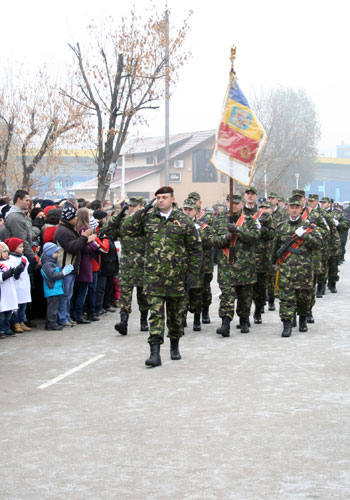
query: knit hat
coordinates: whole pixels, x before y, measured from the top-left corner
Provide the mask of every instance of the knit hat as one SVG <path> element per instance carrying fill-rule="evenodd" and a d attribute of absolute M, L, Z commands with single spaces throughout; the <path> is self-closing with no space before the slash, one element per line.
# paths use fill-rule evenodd
<path fill-rule="evenodd" d="M 5 240 L 5 243 L 8 247 L 11 252 L 15 252 L 15 251 L 20 244 L 24 242 L 23 240 L 15 237 L 12 237 Z"/>
<path fill-rule="evenodd" d="M 47 207 L 50 206 L 54 206 L 54 201 L 50 199 L 44 199 L 41 203 L 41 207 L 43 210 Z"/>
<path fill-rule="evenodd" d="M 77 211 L 73 205 L 69 203 L 68 203 L 62 208 L 61 219 L 64 220 L 70 221 L 73 219 L 77 216 Z"/>
<path fill-rule="evenodd" d="M 50 242 L 46 243 L 45 243 L 43 247 L 43 253 L 49 256 L 50 257 L 56 252 L 58 252 L 62 250 L 62 248 L 54 243 Z"/>
<path fill-rule="evenodd" d="M 107 212 L 102 210 L 95 210 L 93 213 L 93 217 L 99 221 L 108 216 Z"/>
<path fill-rule="evenodd" d="M 89 224 L 91 229 L 95 232 L 96 227 L 98 226 L 98 222 L 95 217 L 91 216 L 89 218 Z"/>
<path fill-rule="evenodd" d="M 8 252 L 9 250 L 8 246 L 3 242 L 0 242 L 0 257 L 2 253 L 6 251 Z"/>
<path fill-rule="evenodd" d="M 44 209 L 43 209 L 45 216 L 46 217 L 49 210 L 54 209 L 57 207 L 54 205 L 47 205 L 47 207 L 46 205 Z"/>

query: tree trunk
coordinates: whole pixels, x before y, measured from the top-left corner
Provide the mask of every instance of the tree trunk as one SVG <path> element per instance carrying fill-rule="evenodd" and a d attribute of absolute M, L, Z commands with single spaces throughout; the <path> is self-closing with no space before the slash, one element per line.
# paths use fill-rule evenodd
<path fill-rule="evenodd" d="M 7 190 L 6 173 L 6 163 L 0 161 L 0 195 L 2 196 L 6 194 L 7 194 Z"/>

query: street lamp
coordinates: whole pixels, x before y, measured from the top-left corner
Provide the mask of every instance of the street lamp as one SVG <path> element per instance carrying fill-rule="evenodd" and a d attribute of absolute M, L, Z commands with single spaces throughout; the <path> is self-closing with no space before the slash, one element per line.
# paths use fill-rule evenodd
<path fill-rule="evenodd" d="M 326 177 L 322 177 L 323 183 L 323 195 L 325 198 L 326 194 Z"/>
<path fill-rule="evenodd" d="M 266 168 L 264 171 L 264 194 L 266 200 L 267 198 L 267 183 L 266 172 Z"/>
<path fill-rule="evenodd" d="M 300 188 L 299 187 L 299 178 L 300 174 L 299 173 L 295 173 L 296 181 L 296 189 Z"/>

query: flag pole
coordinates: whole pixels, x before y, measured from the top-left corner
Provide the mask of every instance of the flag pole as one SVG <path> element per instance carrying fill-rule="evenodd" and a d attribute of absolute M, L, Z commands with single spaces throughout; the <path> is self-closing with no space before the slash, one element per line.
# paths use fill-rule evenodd
<path fill-rule="evenodd" d="M 229 202 L 230 222 L 232 222 L 233 212 L 233 185 L 233 181 L 232 177 L 229 177 L 229 189 L 230 187 Z M 236 47 L 234 44 L 231 48 L 231 54 L 230 58 L 231 62 L 231 69 L 230 74 L 232 78 L 235 74 L 234 67 L 234 63 L 236 56 Z"/>

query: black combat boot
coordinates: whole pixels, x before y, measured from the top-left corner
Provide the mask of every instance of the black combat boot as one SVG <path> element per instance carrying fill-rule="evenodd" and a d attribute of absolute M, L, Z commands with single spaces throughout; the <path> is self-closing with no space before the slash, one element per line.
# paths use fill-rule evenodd
<path fill-rule="evenodd" d="M 140 330 L 143 331 L 148 331 L 148 324 L 147 322 L 148 310 L 144 311 L 140 311 Z"/>
<path fill-rule="evenodd" d="M 179 350 L 179 338 L 175 339 L 170 339 L 170 356 L 172 360 L 180 360 L 181 358 L 181 356 Z"/>
<path fill-rule="evenodd" d="M 123 335 L 127 335 L 128 319 L 129 314 L 125 310 L 121 310 L 120 315 L 120 323 L 116 323 L 115 325 L 115 329 L 121 334 Z"/>
<path fill-rule="evenodd" d="M 284 337 L 290 337 L 291 335 L 291 324 L 290 320 L 282 320 L 283 322 L 283 330 L 281 336 Z"/>
<path fill-rule="evenodd" d="M 200 313 L 194 313 L 193 330 L 194 331 L 201 331 L 201 323 L 200 319 L 201 317 Z"/>
<path fill-rule="evenodd" d="M 154 342 L 154 341 L 150 343 L 150 357 L 145 361 L 145 365 L 147 366 L 154 367 L 159 366 L 162 364 L 160 354 L 160 343 L 158 342 Z"/>
<path fill-rule="evenodd" d="M 207 306 L 203 306 L 202 315 L 202 323 L 205 324 L 210 324 L 211 322 L 209 314 L 209 307 Z"/>
<path fill-rule="evenodd" d="M 292 328 L 297 326 L 297 322 L 296 313 L 294 313 L 293 320 L 291 324 L 291 326 Z"/>
<path fill-rule="evenodd" d="M 261 312 L 261 308 L 256 307 L 254 313 L 254 323 L 256 324 L 260 324 L 262 323 Z"/>
<path fill-rule="evenodd" d="M 268 300 L 268 310 L 271 311 L 275 311 L 275 301 L 274 297 L 269 297 Z"/>
<path fill-rule="evenodd" d="M 242 318 L 244 317 L 240 318 L 240 323 L 241 333 L 249 333 L 249 327 L 250 325 L 249 318 L 246 317 Z"/>
<path fill-rule="evenodd" d="M 337 293 L 336 286 L 336 282 L 328 282 L 328 288 L 331 292 L 332 293 Z"/>
<path fill-rule="evenodd" d="M 316 293 L 316 297 L 318 298 L 322 298 L 323 296 L 323 285 L 319 283 L 317 285 Z"/>
<path fill-rule="evenodd" d="M 222 325 L 216 331 L 216 333 L 223 336 L 224 337 L 229 337 L 230 335 L 230 323 L 231 321 L 229 317 L 225 316 L 223 317 L 222 318 Z"/>
<path fill-rule="evenodd" d="M 299 316 L 299 331 L 302 332 L 306 332 L 308 331 L 307 322 L 307 317 L 305 316 Z"/>
<path fill-rule="evenodd" d="M 182 325 L 183 327 L 187 327 L 187 313 L 184 313 L 182 317 Z"/>
<path fill-rule="evenodd" d="M 307 317 L 306 322 L 307 320 L 307 323 L 311 324 L 315 323 L 314 316 L 313 318 L 312 309 Z"/>

